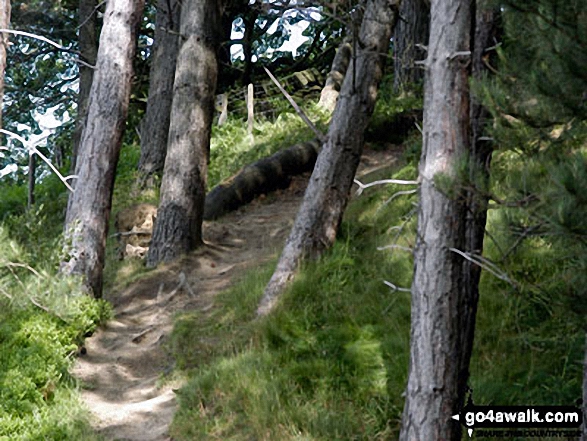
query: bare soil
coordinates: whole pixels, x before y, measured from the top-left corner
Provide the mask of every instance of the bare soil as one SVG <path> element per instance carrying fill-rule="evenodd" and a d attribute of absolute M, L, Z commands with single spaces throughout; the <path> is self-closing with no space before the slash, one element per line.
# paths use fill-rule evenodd
<path fill-rule="evenodd" d="M 171 440 L 167 431 L 176 407 L 174 389 L 181 385 L 161 381 L 162 376 L 173 370 L 173 361 L 165 349 L 164 343 L 172 331 L 174 316 L 181 311 L 212 308 L 215 294 L 226 289 L 247 270 L 275 257 L 281 248 L 292 226 L 308 180 L 308 175 L 294 178 L 289 188 L 258 199 L 217 221 L 204 223 L 205 246 L 176 263 L 162 266 L 121 291 L 108 293 L 106 297 L 114 305 L 115 317 L 86 341 L 84 354 L 80 354 L 73 373 L 82 383 L 82 398 L 94 417 L 94 426 L 107 440 L 158 441 Z M 397 148 L 384 151 L 365 150 L 358 175 L 362 176 L 393 164 L 398 158 Z"/>

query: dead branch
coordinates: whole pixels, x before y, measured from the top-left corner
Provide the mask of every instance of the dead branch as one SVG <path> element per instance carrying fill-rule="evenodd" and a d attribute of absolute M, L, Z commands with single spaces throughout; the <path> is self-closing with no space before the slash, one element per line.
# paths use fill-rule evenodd
<path fill-rule="evenodd" d="M 293 99 L 289 93 L 285 90 L 277 78 L 264 66 L 264 69 L 268 75 L 275 84 L 286 98 L 300 117 L 316 135 L 322 144 L 326 143 L 327 138 L 311 121 Z"/>
<path fill-rule="evenodd" d="M 357 196 L 361 195 L 363 191 L 367 188 L 372 187 L 378 185 L 390 184 L 403 185 L 419 185 L 419 181 L 407 180 L 388 179 L 375 181 L 367 184 L 362 183 L 358 180 L 354 178 L 354 183 L 360 186 L 356 193 Z"/>
<path fill-rule="evenodd" d="M 73 178 L 77 178 L 77 175 L 71 175 L 67 177 L 64 177 L 45 155 L 42 154 L 34 145 L 24 138 L 17 134 L 4 129 L 0 129 L 0 133 L 2 133 L 16 139 L 22 143 L 26 147 L 30 154 L 37 154 L 51 169 L 71 192 L 74 192 L 74 190 L 67 181 Z"/>

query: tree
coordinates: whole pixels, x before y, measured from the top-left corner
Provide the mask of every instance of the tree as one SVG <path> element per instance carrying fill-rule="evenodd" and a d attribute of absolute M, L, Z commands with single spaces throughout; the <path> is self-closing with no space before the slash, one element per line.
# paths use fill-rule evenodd
<path fill-rule="evenodd" d="M 274 273 L 266 288 L 257 313 L 263 315 L 268 314 L 276 303 L 280 294 L 295 276 L 301 260 L 310 257 L 317 257 L 334 242 L 336 234 L 349 198 L 349 194 L 362 151 L 365 129 L 373 112 L 379 83 L 381 79 L 392 30 L 395 24 L 400 1 L 382 0 L 370 0 L 367 4 L 359 34 L 359 39 L 356 46 L 358 50 L 345 78 L 329 129 L 328 138 L 320 153 L 302 203 L 291 232 Z"/>
<path fill-rule="evenodd" d="M 79 87 L 77 103 L 77 117 L 73 137 L 73 148 L 71 158 L 71 170 L 75 170 L 77 153 L 79 149 L 79 145 L 86 120 L 87 114 L 89 97 L 91 88 L 94 71 L 92 68 L 96 63 L 98 47 L 97 40 L 97 15 L 96 0 L 79 0 L 78 14 L 79 28 L 79 34 L 78 38 L 80 58 L 88 65 L 79 65 Z"/>
<path fill-rule="evenodd" d="M 158 215 L 147 260 L 147 266 L 154 266 L 163 261 L 169 261 L 202 245 L 202 226 L 206 189 L 207 170 L 218 68 L 217 56 L 222 28 L 223 3 L 217 0 L 189 0 L 184 2 L 182 7 L 180 31 L 182 38 L 176 68 L 167 155 L 165 162 Z"/>
<path fill-rule="evenodd" d="M 2 119 L 2 106 L 4 95 L 5 73 L 7 56 L 8 38 L 8 34 L 4 33 L 0 33 L 0 129 L 3 128 Z M 11 8 L 10 0 L 0 0 L 0 29 L 9 29 Z"/>
<path fill-rule="evenodd" d="M 157 5 L 154 45 L 152 53 L 147 108 L 142 124 L 141 135 L 141 155 L 138 167 L 144 184 L 155 174 L 161 173 L 164 166 L 167 147 L 176 63 L 178 53 L 181 5 L 180 0 L 158 0 Z"/>
<path fill-rule="evenodd" d="M 460 410 L 463 397 L 462 393 L 464 356 L 463 350 L 471 337 L 464 332 L 476 310 L 476 305 L 472 305 L 463 290 L 462 257 L 454 251 L 465 247 L 465 206 L 458 183 L 460 166 L 466 158 L 470 143 L 469 120 L 469 105 L 470 37 L 472 14 L 471 2 L 464 0 L 432 0 L 431 6 L 430 38 L 425 66 L 426 70 L 424 103 L 423 148 L 420 164 L 420 200 L 418 212 L 417 244 L 414 253 L 414 273 L 412 285 L 411 339 L 408 383 L 400 437 L 401 441 L 432 440 L 460 440 L 460 426 L 450 417 Z"/>
<path fill-rule="evenodd" d="M 425 53 L 424 46 L 428 43 L 430 20 L 430 2 L 427 0 L 406 0 L 402 2 L 400 13 L 400 19 L 396 27 L 393 38 L 394 44 L 394 88 L 397 93 L 405 87 L 417 83 L 423 79 L 424 71 L 416 62 L 425 58 Z"/>
<path fill-rule="evenodd" d="M 62 264 L 62 271 L 67 274 L 81 274 L 88 289 L 97 297 L 101 297 L 106 238 L 110 214 L 113 185 L 129 103 L 132 74 L 132 64 L 136 43 L 137 27 L 142 17 L 144 0 L 110 0 L 107 5 L 101 34 L 96 68 L 90 94 L 87 123 L 82 135 L 76 168 L 77 180 L 74 193 L 70 197 L 65 226 L 67 244 L 65 249 L 67 257 Z"/>

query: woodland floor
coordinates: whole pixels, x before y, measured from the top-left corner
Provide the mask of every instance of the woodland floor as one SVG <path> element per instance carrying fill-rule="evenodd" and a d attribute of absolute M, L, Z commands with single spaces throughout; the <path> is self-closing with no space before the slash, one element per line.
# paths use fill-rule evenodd
<path fill-rule="evenodd" d="M 73 373 L 82 383 L 82 398 L 94 417 L 94 427 L 108 440 L 158 441 L 171 440 L 167 432 L 176 407 L 174 390 L 181 385 L 160 381 L 163 375 L 173 370 L 173 362 L 164 345 L 172 330 L 174 317 L 179 311 L 212 309 L 215 295 L 237 281 L 249 269 L 276 257 L 292 226 L 308 180 L 308 175 L 295 178 L 289 188 L 258 199 L 246 206 L 215 221 L 204 223 L 205 247 L 174 264 L 162 266 L 121 291 L 106 294 L 106 299 L 113 303 L 115 317 L 86 341 L 86 353 L 79 357 Z M 358 175 L 362 176 L 393 164 L 399 156 L 397 147 L 385 151 L 365 150 Z"/>

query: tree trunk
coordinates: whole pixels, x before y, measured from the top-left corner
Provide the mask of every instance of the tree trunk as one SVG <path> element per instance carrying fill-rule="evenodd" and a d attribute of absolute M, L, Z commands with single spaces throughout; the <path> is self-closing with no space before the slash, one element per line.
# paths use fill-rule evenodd
<path fill-rule="evenodd" d="M 98 48 L 96 34 L 97 19 L 96 0 L 79 0 L 78 12 L 79 32 L 79 40 L 80 58 L 87 63 L 92 66 L 96 65 Z M 73 148 L 71 158 L 71 171 L 75 170 L 80 141 L 86 124 L 89 98 L 91 88 L 93 79 L 94 70 L 92 68 L 79 64 L 79 85 L 77 105 L 77 116 L 76 123 L 73 135 Z"/>
<path fill-rule="evenodd" d="M 312 170 L 318 154 L 319 143 L 316 139 L 309 142 L 295 145 L 248 165 L 232 177 L 217 186 L 207 194 L 205 203 L 204 220 L 211 220 L 216 219 L 225 214 L 238 208 L 252 200 L 257 196 L 279 189 L 286 188 L 290 185 L 292 177 Z"/>
<path fill-rule="evenodd" d="M 193 249 L 202 244 L 202 224 L 206 189 L 207 167 L 218 69 L 217 54 L 222 29 L 221 24 L 222 6 L 219 0 L 187 0 L 183 2 L 181 18 L 181 30 L 182 40 L 177 63 L 174 88 L 167 156 L 165 162 L 158 216 L 146 264 L 152 267 L 163 261 L 169 261 Z"/>
<path fill-rule="evenodd" d="M 28 177 L 28 190 L 27 205 L 29 209 L 34 205 L 35 201 L 35 186 L 36 182 L 35 178 L 36 170 L 36 158 L 35 153 L 29 152 Z"/>
<path fill-rule="evenodd" d="M 416 45 L 420 44 L 425 46 L 428 42 L 430 23 L 430 8 L 428 0 L 403 0 L 400 12 L 401 19 L 397 25 L 394 34 L 394 88 L 397 93 L 407 86 L 418 82 L 422 80 L 424 76 L 424 70 L 414 62 L 422 60 L 426 57 L 426 51 Z"/>
<path fill-rule="evenodd" d="M 5 80 L 5 74 L 7 58 L 7 51 L 9 36 L 7 33 L 0 33 L 0 129 L 3 129 L 3 117 L 2 113 L 3 109 L 3 103 Z M 4 29 L 8 29 L 10 25 L 11 7 L 10 0 L 0 0 L 0 28 Z M 3 143 L 3 136 L 0 135 L 0 143 Z"/>
<path fill-rule="evenodd" d="M 329 129 L 328 140 L 320 153 L 293 228 L 288 239 L 276 269 L 265 291 L 257 312 L 260 316 L 269 313 L 275 304 L 279 295 L 297 272 L 300 260 L 309 257 L 316 257 L 333 244 L 340 223 L 349 198 L 349 194 L 360 158 L 364 141 L 364 132 L 374 109 L 379 82 L 382 76 L 385 57 L 388 52 L 391 33 L 395 24 L 400 0 L 369 0 L 364 15 L 357 45 L 356 63 L 351 63 L 349 71 L 345 78 Z"/>
<path fill-rule="evenodd" d="M 179 0 L 158 0 L 157 4 L 156 25 L 151 63 L 149 91 L 146 111 L 141 130 L 141 155 L 138 166 L 141 177 L 141 185 L 153 186 L 152 177 L 162 172 L 164 166 L 167 147 L 176 65 L 179 46 L 179 36 L 181 4 Z"/>
<path fill-rule="evenodd" d="M 426 71 L 423 147 L 420 168 L 421 181 L 417 239 L 414 255 L 414 275 L 412 285 L 410 365 L 400 440 L 405 441 L 438 440 L 460 440 L 460 425 L 450 417 L 460 410 L 462 397 L 459 390 L 463 351 L 469 336 L 464 334 L 475 310 L 464 295 L 463 284 L 462 257 L 450 249 L 462 250 L 465 245 L 465 207 L 458 181 L 459 166 L 466 158 L 470 143 L 469 122 L 469 89 L 471 13 L 471 2 L 467 0 L 433 0 L 431 6 L 431 22 Z M 449 192 L 445 187 L 448 180 L 453 181 Z"/>
<path fill-rule="evenodd" d="M 489 113 L 474 96 L 471 96 L 470 107 L 471 147 L 469 158 L 469 180 L 471 189 L 466 191 L 466 199 L 467 207 L 465 233 L 465 252 L 477 255 L 482 255 L 487 215 L 491 158 L 493 150 L 493 146 L 490 140 L 483 138 Z M 466 392 L 469 375 L 469 366 L 474 340 L 477 305 L 479 297 L 479 283 L 481 275 L 481 267 L 464 258 L 463 262 L 463 283 L 464 297 L 470 307 L 463 333 L 464 339 L 461 357 L 459 396 L 463 397 Z M 499 23 L 500 13 L 499 8 L 489 10 L 479 5 L 483 2 L 478 2 L 478 6 L 475 10 L 475 28 L 472 64 L 472 77 L 479 81 L 488 70 L 483 61 L 488 47 L 495 45 L 499 30 Z"/>
<path fill-rule="evenodd" d="M 127 115 L 130 95 L 132 72 L 132 65 L 136 44 L 137 27 L 142 17 L 144 0 L 110 0 L 107 5 L 101 34 L 96 69 L 93 80 L 88 108 L 87 124 L 83 132 L 76 169 L 77 178 L 75 192 L 71 195 L 66 217 L 67 259 L 62 265 L 62 271 L 67 274 L 82 274 L 87 287 L 97 297 L 101 296 L 106 237 L 110 215 L 112 192 L 117 164 Z"/>
<path fill-rule="evenodd" d="M 331 112 L 334 110 L 344 78 L 350 62 L 352 52 L 352 48 L 351 44 L 352 40 L 352 36 L 346 36 L 343 40 L 339 47 L 333 60 L 331 69 L 327 77 L 325 85 L 320 96 L 319 105 L 323 108 Z"/>

